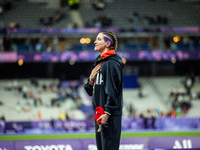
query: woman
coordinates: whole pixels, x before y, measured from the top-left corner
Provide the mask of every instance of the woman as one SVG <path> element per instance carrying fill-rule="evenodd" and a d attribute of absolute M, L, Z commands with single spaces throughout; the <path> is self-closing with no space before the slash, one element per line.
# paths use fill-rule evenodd
<path fill-rule="evenodd" d="M 122 60 L 119 55 L 115 53 L 118 43 L 117 39 L 114 33 L 106 30 L 99 32 L 96 38 L 95 43 L 94 41 L 95 46 L 94 50 L 100 54 L 95 60 L 94 64 L 93 64 L 91 73 L 87 82 L 84 87 L 88 94 L 88 95 L 92 96 L 92 106 L 94 110 L 99 106 L 105 109 L 105 113 L 96 120 L 101 120 L 102 128 L 101 132 L 96 132 L 96 142 L 98 150 L 118 150 L 119 148 L 121 133 L 122 106 L 123 102 L 122 92 L 123 88 L 123 68 L 124 64 Z M 95 130 L 97 131 L 99 127 L 95 120 Z"/>

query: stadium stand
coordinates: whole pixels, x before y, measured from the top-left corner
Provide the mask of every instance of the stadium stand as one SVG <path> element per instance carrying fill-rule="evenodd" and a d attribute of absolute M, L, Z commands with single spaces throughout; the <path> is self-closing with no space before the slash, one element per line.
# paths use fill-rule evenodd
<path fill-rule="evenodd" d="M 67 27 L 72 21 L 69 14 L 69 10 L 68 9 L 56 8 L 48 8 L 46 3 L 38 2 L 30 2 L 22 0 L 15 2 L 12 3 L 13 7 L 12 10 L 6 12 L 4 15 L 6 25 L 10 26 L 10 23 L 15 22 L 20 24 L 20 27 L 27 28 L 40 28 L 49 27 L 60 28 Z M 52 22 L 48 24 L 47 22 L 46 26 L 43 23 L 42 24 L 40 19 L 43 18 L 45 22 L 45 18 L 48 19 L 46 18 L 50 17 L 52 18 Z M 58 15 L 59 11 L 62 12 L 62 19 L 58 20 Z"/>
<path fill-rule="evenodd" d="M 123 2 L 119 0 L 115 0 L 114 2 L 107 3 L 104 9 L 100 11 L 89 7 L 88 6 L 82 7 L 79 10 L 83 18 L 87 19 L 89 15 L 91 19 L 92 18 L 97 18 L 100 12 L 100 14 L 106 14 L 110 16 L 112 20 L 112 26 L 114 26 L 120 28 L 141 27 L 149 27 L 149 22 L 145 18 L 147 15 L 152 18 L 156 21 L 158 15 L 167 17 L 168 23 L 160 24 L 158 25 L 169 26 L 192 26 L 199 25 L 199 13 L 198 8 L 194 7 L 193 3 L 191 2 L 177 1 L 156 1 L 144 0 L 136 1 L 138 0 L 133 1 L 129 1 Z M 136 11 L 138 13 L 139 19 L 137 22 L 132 22 L 128 21 L 129 15 L 131 13 Z M 177 9 L 177 6 L 181 6 L 179 7 Z"/>
<path fill-rule="evenodd" d="M 12 7 L 3 13 L 2 18 L 2 33 L 5 29 L 4 26 L 11 30 L 14 28 L 35 28 L 39 29 L 50 28 L 81 28 L 85 27 L 88 28 L 95 27 L 99 28 L 104 27 L 112 27 L 120 29 L 123 32 L 128 31 L 132 33 L 136 32 L 137 28 L 147 33 L 153 33 L 155 29 L 159 33 L 162 27 L 192 27 L 196 26 L 198 28 L 200 23 L 198 17 L 199 19 L 200 14 L 198 5 L 194 1 L 172 0 L 165 0 L 161 1 L 155 0 L 154 1 L 148 0 L 127 0 L 124 2 L 117 0 L 113 1 L 105 0 L 105 6 L 101 9 L 96 9 L 90 1 L 81 1 L 80 6 L 76 9 L 72 9 L 65 4 L 59 4 L 59 1 L 54 1 L 55 6 L 52 5 L 52 1 L 33 1 L 19 0 L 17 1 L 12 1 Z M 163 37 L 160 35 L 154 35 L 154 37 L 160 36 L 155 40 L 148 34 L 143 35 L 141 34 L 137 37 L 134 38 L 144 37 L 142 38 L 150 36 L 148 41 L 132 41 L 131 43 L 121 42 L 124 39 L 120 39 L 119 46 L 121 50 L 135 51 L 146 50 L 146 51 L 158 49 L 171 50 L 181 50 L 185 51 L 190 50 L 199 50 L 199 35 L 194 35 L 198 37 L 194 40 L 192 36 L 185 34 L 179 37 L 182 39 L 177 43 L 172 42 L 173 35 L 167 35 L 164 39 L 163 43 L 161 43 Z M 38 52 L 36 44 L 33 44 L 32 47 L 27 45 L 27 43 L 31 43 L 29 37 L 22 43 L 15 43 L 12 36 L 3 50 L 8 51 L 31 52 L 37 51 Z M 79 42 L 75 44 L 71 47 L 66 45 L 67 42 L 63 43 L 62 48 L 57 48 L 56 50 L 48 45 L 52 45 L 55 37 L 51 37 L 53 42 L 44 41 L 49 44 L 44 46 L 45 50 L 50 49 L 61 51 L 70 50 L 81 50 L 92 49 L 92 46 L 81 46 Z M 38 42 L 40 37 L 34 37 Z M 8 46 L 10 41 L 12 46 Z M 188 42 L 183 40 L 187 38 Z"/>
<path fill-rule="evenodd" d="M 197 6 L 196 8 L 193 2 L 177 1 L 179 0 L 171 1 L 166 0 L 162 1 L 139 0 L 141 1 L 133 0 L 134 1 L 127 0 L 123 2 L 119 0 L 116 0 L 112 2 L 107 2 L 105 8 L 101 10 L 97 10 L 93 8 L 91 4 L 85 1 L 81 2 L 79 9 L 74 10 L 82 17 L 78 19 L 83 22 L 78 24 L 84 24 L 84 21 L 88 19 L 96 19 L 101 15 L 109 17 L 111 20 L 111 24 L 105 24 L 105 26 L 111 25 L 118 28 L 143 27 L 150 27 L 151 25 L 168 26 L 199 26 L 199 18 L 200 13 Z M 11 22 L 16 22 L 20 23 L 21 27 L 32 28 L 40 28 L 45 27 L 39 23 L 39 19 L 42 17 L 46 17 L 50 16 L 54 17 L 56 12 L 58 8 L 48 7 L 48 3 L 40 2 L 32 2 L 21 0 L 12 3 L 13 7 L 11 11 L 8 11 L 4 13 L 5 22 L 8 26 Z M 70 13 L 70 7 L 59 8 L 64 14 L 64 19 L 58 22 L 54 23 L 48 27 L 60 28 L 67 27 L 68 24 L 74 23 L 73 14 Z M 137 12 L 140 19 L 136 22 L 129 22 L 129 15 L 133 12 Z M 160 23 L 155 20 L 159 20 L 159 15 L 162 20 L 165 16 L 168 21 L 166 23 Z M 154 20 L 155 23 L 150 22 Z"/>
<path fill-rule="evenodd" d="M 38 85 L 31 83 L 31 80 L 26 79 L 22 80 L 1 80 L 0 85 L 1 90 L 0 91 L 2 105 L 0 111 L 0 115 L 3 115 L 7 121 L 43 120 L 59 119 L 63 114 L 66 119 L 66 113 L 68 113 L 68 117 L 73 119 L 82 120 L 88 118 L 92 112 L 91 103 L 91 99 L 87 95 L 82 86 L 83 85 L 79 85 L 76 92 L 71 92 L 75 90 L 68 88 L 57 88 L 59 81 L 52 79 L 37 79 Z M 133 117 L 138 117 L 143 114 L 148 110 L 158 110 L 160 117 L 161 115 L 165 116 L 173 110 L 172 104 L 173 102 L 170 97 L 170 93 L 172 89 L 176 89 L 180 90 L 181 87 L 184 88 L 183 84 L 184 78 L 180 76 L 178 77 L 149 77 L 151 78 L 141 77 L 139 78 L 140 88 L 132 89 L 124 89 L 124 117 L 130 117 L 130 112 L 129 106 L 131 105 L 134 111 L 131 115 Z M 186 112 L 176 117 L 199 117 L 200 112 L 199 108 L 200 104 L 200 97 L 195 97 L 197 98 L 191 100 L 192 107 Z M 194 86 L 197 96 L 200 91 L 199 85 L 199 81 L 196 81 Z M 20 93 L 19 89 L 22 85 L 22 90 Z M 79 98 L 75 98 L 77 95 Z M 59 93 L 60 90 L 61 96 Z"/>
<path fill-rule="evenodd" d="M 106 1 L 106 6 L 100 9 L 94 8 L 90 2 L 86 0 L 81 2 L 79 8 L 75 10 L 70 10 L 68 6 L 60 8 L 49 7 L 47 2 L 36 2 L 24 0 L 19 0 L 12 3 L 12 9 L 4 13 L 4 19 L 6 26 L 21 28 L 56 28 L 99 27 L 113 27 L 121 29 L 121 31 L 128 30 L 133 33 L 135 27 L 144 28 L 146 32 L 150 32 L 150 29 L 156 27 L 199 26 L 200 22 L 199 17 L 200 15 L 199 8 L 189 1 L 173 0 L 138 0 L 123 0 Z M 58 119 L 64 120 L 70 118 L 81 120 L 88 118 L 92 112 L 91 107 L 91 99 L 87 96 L 81 84 L 77 89 L 63 89 L 51 84 L 58 85 L 58 81 L 51 79 L 38 79 L 39 85 L 32 84 L 31 79 L 17 80 L 12 80 L 0 80 L 0 105 L 0 116 L 3 115 L 7 121 L 45 120 Z M 174 117 L 199 117 L 200 113 L 199 107 L 200 103 L 199 92 L 200 94 L 200 87 L 198 81 L 192 86 L 190 95 L 188 95 L 184 83 L 185 81 L 183 76 L 161 77 L 140 77 L 139 80 L 141 87 L 134 89 L 124 89 L 124 117 L 139 117 L 146 114 L 146 112 L 156 110 L 158 116 L 171 116 L 172 111 L 177 109 L 177 113 Z M 8 49 L 4 51 L 31 52 L 38 52 L 47 51 L 48 47 L 46 42 L 50 39 L 39 39 L 39 36 L 35 45 L 30 43 L 30 39 L 23 38 L 24 43 L 15 43 L 15 39 L 10 39 L 11 45 L 8 41 L 8 46 L 12 45 L 12 50 Z M 131 40 L 131 42 L 120 42 L 127 39 L 122 38 L 119 43 L 120 50 L 133 51 L 139 51 L 141 50 L 150 51 L 158 48 L 153 47 L 153 42 L 143 42 Z M 56 51 L 62 52 L 66 50 L 82 51 L 83 50 L 93 50 L 94 44 L 83 45 L 79 44 L 79 39 L 75 39 L 76 42 L 69 41 L 69 45 L 65 45 L 70 38 L 56 39 L 63 44 L 56 46 Z M 199 41 L 199 34 L 195 43 L 184 43 L 185 36 L 181 37 L 182 42 L 173 45 L 175 47 L 167 50 L 200 50 Z M 182 92 L 187 103 L 187 109 L 181 106 L 183 98 L 179 100 L 179 104 L 175 106 L 175 96 L 170 96 L 171 91 L 176 92 Z M 169 35 L 166 43 L 167 47 L 172 47 L 170 41 L 173 35 Z M 51 38 L 51 44 L 57 40 Z M 21 86 L 21 90 L 17 87 Z M 13 85 L 18 86 L 13 88 Z"/>
<path fill-rule="evenodd" d="M 0 113 L 2 115 L 6 118 L 6 121 L 16 121 L 41 120 L 45 120 L 58 119 L 62 113 L 66 118 L 67 111 L 69 116 L 73 117 L 73 119 L 77 119 L 81 120 L 86 118 L 85 114 L 81 110 L 77 108 L 78 104 L 75 99 L 72 99 L 72 97 L 65 98 L 64 92 L 65 93 L 67 92 L 56 87 L 58 85 L 51 85 L 59 82 L 52 79 L 41 79 L 37 81 L 38 85 L 31 83 L 29 79 L 25 79 L 23 80 L 1 80 L 1 102 L 4 104 L 1 106 Z"/>

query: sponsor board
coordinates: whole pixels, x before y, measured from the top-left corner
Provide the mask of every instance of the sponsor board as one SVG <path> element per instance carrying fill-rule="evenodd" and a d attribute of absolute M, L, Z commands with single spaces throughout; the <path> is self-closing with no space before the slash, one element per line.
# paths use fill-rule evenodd
<path fill-rule="evenodd" d="M 13 141 L 0 141 L 0 150 L 14 150 L 14 145 Z"/>
<path fill-rule="evenodd" d="M 163 148 L 180 149 L 187 149 L 196 148 L 200 148 L 200 137 L 153 137 L 149 138 L 149 144 L 150 148 Z"/>
<path fill-rule="evenodd" d="M 147 148 L 147 139 L 142 137 L 143 138 L 121 138 L 119 150 L 127 150 L 142 149 Z M 83 149 L 86 150 L 97 150 L 96 143 L 95 139 L 85 139 L 81 142 L 83 142 Z"/>
<path fill-rule="evenodd" d="M 60 53 L 60 52 L 49 53 L 51 52 L 42 52 L 38 53 L 34 52 L 30 53 L 18 52 L 0 52 L 0 61 L 1 63 L 8 62 L 16 62 L 20 59 L 21 59 L 25 62 L 63 62 L 72 60 L 78 62 L 82 62 L 93 61 L 98 55 L 98 53 L 91 51 L 93 52 L 83 51 L 78 52 L 70 51 Z M 118 52 L 119 55 L 127 60 L 135 60 L 156 61 L 164 61 L 173 59 L 180 60 L 195 60 L 200 58 L 200 53 L 198 50 L 194 51 L 184 51 L 178 50 L 174 52 L 168 51 L 167 52 L 160 50 L 156 50 L 154 51 L 144 51 L 134 52 L 130 51 Z"/>
<path fill-rule="evenodd" d="M 95 138 L 92 139 L 71 139 L 51 140 L 37 140 L 17 141 L 12 141 L 4 142 L 0 141 L 0 150 L 14 150 L 12 149 L 19 150 L 97 150 Z M 142 149 L 147 148 L 147 139 L 145 138 L 122 138 L 120 144 L 120 150 L 127 150 Z"/>
<path fill-rule="evenodd" d="M 186 150 L 186 149 L 190 150 L 194 149 L 195 150 L 200 149 L 200 137 L 150 137 L 149 139 L 145 137 L 138 137 L 134 138 L 121 138 L 119 150 L 133 150 L 138 149 L 136 150 L 142 149 L 142 150 L 146 149 L 151 150 L 166 150 L 179 149 Z M 95 139 L 93 138 L 91 139 L 71 139 L 49 140 L 35 140 L 13 141 L 0 141 L 0 150 L 97 150 L 96 143 Z"/>
<path fill-rule="evenodd" d="M 60 139 L 62 140 L 38 140 L 22 141 L 16 141 L 15 144 L 15 149 L 18 150 L 80 150 L 82 148 L 81 144 L 80 139 L 64 139 L 66 140 Z"/>

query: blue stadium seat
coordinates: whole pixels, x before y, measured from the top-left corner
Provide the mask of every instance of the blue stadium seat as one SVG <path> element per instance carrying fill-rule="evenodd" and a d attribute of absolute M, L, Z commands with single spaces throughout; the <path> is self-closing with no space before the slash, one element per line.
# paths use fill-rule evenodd
<path fill-rule="evenodd" d="M 17 46 L 17 51 L 20 52 L 29 52 L 29 45 L 19 44 Z"/>
<path fill-rule="evenodd" d="M 148 43 L 142 43 L 144 44 L 140 44 L 140 49 L 143 50 L 150 51 L 151 49 L 151 48 Z"/>
<path fill-rule="evenodd" d="M 187 42 L 186 44 L 182 43 L 177 43 L 177 48 L 178 50 L 187 51 L 190 49 L 190 46 Z"/>
<path fill-rule="evenodd" d="M 125 50 L 130 51 L 138 51 L 138 48 L 136 44 L 124 44 L 124 46 Z"/>
<path fill-rule="evenodd" d="M 76 51 L 82 51 L 83 49 L 83 45 L 81 44 L 74 44 L 71 48 L 71 50 Z"/>
<path fill-rule="evenodd" d="M 200 50 L 200 43 L 194 43 L 193 45 L 193 49 L 196 50 Z"/>
<path fill-rule="evenodd" d="M 87 50 L 94 50 L 95 45 L 93 44 L 87 44 Z"/>

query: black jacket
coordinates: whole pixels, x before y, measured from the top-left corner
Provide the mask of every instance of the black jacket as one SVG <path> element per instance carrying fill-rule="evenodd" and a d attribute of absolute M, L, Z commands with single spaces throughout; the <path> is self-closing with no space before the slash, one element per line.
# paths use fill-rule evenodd
<path fill-rule="evenodd" d="M 98 58 L 96 58 L 95 62 L 92 67 L 92 69 L 100 63 L 102 62 L 101 68 L 99 73 L 97 74 L 94 87 L 88 82 L 86 83 L 84 87 L 89 96 L 92 96 L 92 106 L 94 111 L 96 107 L 100 106 L 104 108 L 104 110 L 112 115 L 122 115 L 123 95 L 123 70 L 124 64 L 121 58 L 118 54 L 114 54 L 102 59 L 98 60 Z"/>

